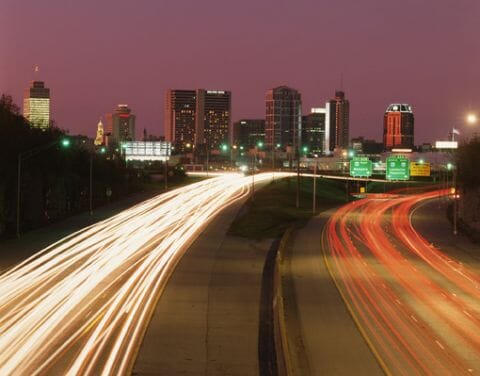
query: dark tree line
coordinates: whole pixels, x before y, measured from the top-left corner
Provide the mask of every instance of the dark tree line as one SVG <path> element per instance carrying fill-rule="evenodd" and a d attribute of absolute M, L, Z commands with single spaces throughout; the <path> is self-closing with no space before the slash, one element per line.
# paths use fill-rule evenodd
<path fill-rule="evenodd" d="M 473 188 L 474 189 L 480 187 L 480 137 L 475 137 L 467 143 L 460 146 L 457 155 L 458 177 L 458 181 L 462 187 L 469 189 Z"/>
<path fill-rule="evenodd" d="M 458 213 L 459 229 L 464 233 L 470 237 L 473 241 L 480 242 L 480 138 L 477 136 L 461 146 L 458 150 L 457 155 L 457 180 L 459 188 L 460 196 L 458 208 Z"/>
<path fill-rule="evenodd" d="M 44 147 L 46 148 L 22 162 L 20 220 L 22 231 L 89 209 L 90 163 L 91 159 L 94 173 L 93 205 L 97 206 L 127 194 L 141 189 L 143 177 L 137 172 L 125 167 L 125 162 L 117 155 L 108 155 L 98 153 L 86 143 L 75 137 L 69 137 L 70 143 L 69 147 L 62 147 L 61 140 L 67 136 L 64 131 L 54 127 L 45 131 L 31 127 L 23 116 L 19 114 L 19 109 L 13 102 L 11 97 L 2 95 L 0 99 L 0 138 L 2 142 L 0 149 L 0 237 L 14 234 L 16 227 L 17 180 L 18 158 L 20 153 Z"/>

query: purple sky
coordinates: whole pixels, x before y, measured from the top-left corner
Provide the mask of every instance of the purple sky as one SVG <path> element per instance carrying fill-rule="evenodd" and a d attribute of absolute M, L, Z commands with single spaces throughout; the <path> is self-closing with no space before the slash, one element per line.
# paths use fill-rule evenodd
<path fill-rule="evenodd" d="M 128 103 L 137 116 L 137 135 L 140 136 L 144 127 L 152 134 L 163 134 L 164 91 L 168 88 L 199 88 L 232 90 L 233 118 L 264 117 L 264 96 L 267 89 L 284 83 L 301 91 L 305 113 L 313 106 L 323 106 L 339 87 L 341 72 L 344 77 L 344 89 L 351 104 L 351 136 L 361 135 L 381 140 L 384 109 L 392 102 L 406 102 L 413 106 L 416 119 L 415 143 L 428 142 L 446 136 L 453 125 L 467 130 L 463 118 L 467 111 L 480 109 L 480 0 L 344 0 L 340 1 L 306 0 L 142 0 L 135 1 L 111 0 L 3 0 L 0 13 L 0 92 L 11 94 L 20 105 L 23 91 L 33 76 L 33 65 L 40 64 L 40 76 L 51 90 L 53 103 L 53 117 L 61 128 L 69 129 L 72 134 L 80 133 L 93 136 L 99 116 L 110 111 L 119 103 Z"/>

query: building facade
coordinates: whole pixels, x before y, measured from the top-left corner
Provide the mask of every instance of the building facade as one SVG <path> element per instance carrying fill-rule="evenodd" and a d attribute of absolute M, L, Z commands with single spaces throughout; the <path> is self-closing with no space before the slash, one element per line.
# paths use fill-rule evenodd
<path fill-rule="evenodd" d="M 302 147 L 307 147 L 309 152 L 316 154 L 325 154 L 326 149 L 328 151 L 326 118 L 326 108 L 312 108 L 310 114 L 302 116 L 302 137 L 301 141 Z"/>
<path fill-rule="evenodd" d="M 197 89 L 197 102 L 196 107 L 197 111 L 196 132 L 196 145 L 205 145 L 210 150 L 218 150 L 223 143 L 231 143 L 231 91 Z"/>
<path fill-rule="evenodd" d="M 329 151 L 331 152 L 337 149 L 344 149 L 349 147 L 349 111 L 350 109 L 349 102 L 345 97 L 345 93 L 342 91 L 335 91 L 335 97 L 326 103 L 326 122 L 329 129 L 328 134 Z"/>
<path fill-rule="evenodd" d="M 196 112 L 197 99 L 196 90 L 176 90 L 170 89 L 166 91 L 165 104 L 165 139 L 172 144 L 175 151 L 181 153 L 190 152 L 195 144 Z"/>
<path fill-rule="evenodd" d="M 231 142 L 231 92 L 227 91 L 199 89 L 193 90 L 175 90 L 171 89 L 167 90 L 165 102 L 165 139 L 173 144 L 175 152 L 181 153 L 190 152 L 196 150 L 199 155 L 205 154 L 207 150 L 218 150 L 221 144 Z"/>
<path fill-rule="evenodd" d="M 265 119 L 243 119 L 234 123 L 233 130 L 233 143 L 239 146 L 243 146 L 244 148 L 249 149 L 254 147 L 260 142 L 265 143 Z"/>
<path fill-rule="evenodd" d="M 124 104 L 119 104 L 115 110 L 113 114 L 107 114 L 106 117 L 107 124 L 106 129 L 107 134 L 109 135 L 108 140 L 109 145 L 113 144 L 117 145 L 125 141 L 135 141 L 135 124 L 136 116 L 132 112 L 128 105 Z"/>
<path fill-rule="evenodd" d="M 46 129 L 51 126 L 50 99 L 50 89 L 45 87 L 44 81 L 32 81 L 30 86 L 26 89 L 24 94 L 23 113 L 24 117 L 28 120 L 32 127 L 38 127 L 36 128 Z"/>
<path fill-rule="evenodd" d="M 267 150 L 272 150 L 274 146 L 279 145 L 283 150 L 288 146 L 296 146 L 300 144 L 301 130 L 301 94 L 295 89 L 285 86 L 280 86 L 267 91 L 266 96 L 265 140 L 265 145 Z"/>
<path fill-rule="evenodd" d="M 384 149 L 386 150 L 390 150 L 394 148 L 408 148 L 413 149 L 414 145 L 414 117 L 412 107 L 408 104 L 390 104 L 388 107 L 384 115 L 383 139 Z"/>

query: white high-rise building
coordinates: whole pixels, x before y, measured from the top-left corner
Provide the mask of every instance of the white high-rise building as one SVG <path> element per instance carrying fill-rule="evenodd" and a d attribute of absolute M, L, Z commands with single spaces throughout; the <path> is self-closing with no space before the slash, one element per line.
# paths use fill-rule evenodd
<path fill-rule="evenodd" d="M 26 89 L 24 97 L 23 115 L 30 123 L 34 127 L 45 129 L 49 128 L 51 124 L 50 105 L 50 89 L 46 88 L 43 81 L 32 81 L 30 87 Z"/>

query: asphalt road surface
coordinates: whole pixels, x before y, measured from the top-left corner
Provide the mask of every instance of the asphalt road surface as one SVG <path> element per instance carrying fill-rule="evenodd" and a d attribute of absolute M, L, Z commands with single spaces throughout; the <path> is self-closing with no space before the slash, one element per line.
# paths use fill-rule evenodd
<path fill-rule="evenodd" d="M 424 201 L 437 198 L 441 192 L 437 191 L 418 195 L 380 195 L 353 202 L 337 210 L 328 222 L 324 236 L 324 249 L 328 250 L 327 258 L 329 266 L 342 294 L 365 337 L 385 372 L 397 375 L 425 374 L 430 375 L 467 375 L 480 373 L 480 277 L 475 269 L 444 252 L 414 230 L 410 218 L 413 208 Z"/>
<path fill-rule="evenodd" d="M 173 270 L 187 248 L 222 209 L 243 198 L 248 194 L 251 178 L 233 174 L 204 181 L 163 194 L 133 207 L 113 217 L 79 231 L 44 249 L 29 259 L 0 275 L 0 362 L 0 373 L 21 375 L 52 374 L 124 374 L 129 372 L 152 311 Z M 258 183 L 271 179 L 271 174 L 258 174 L 255 178 Z"/>

